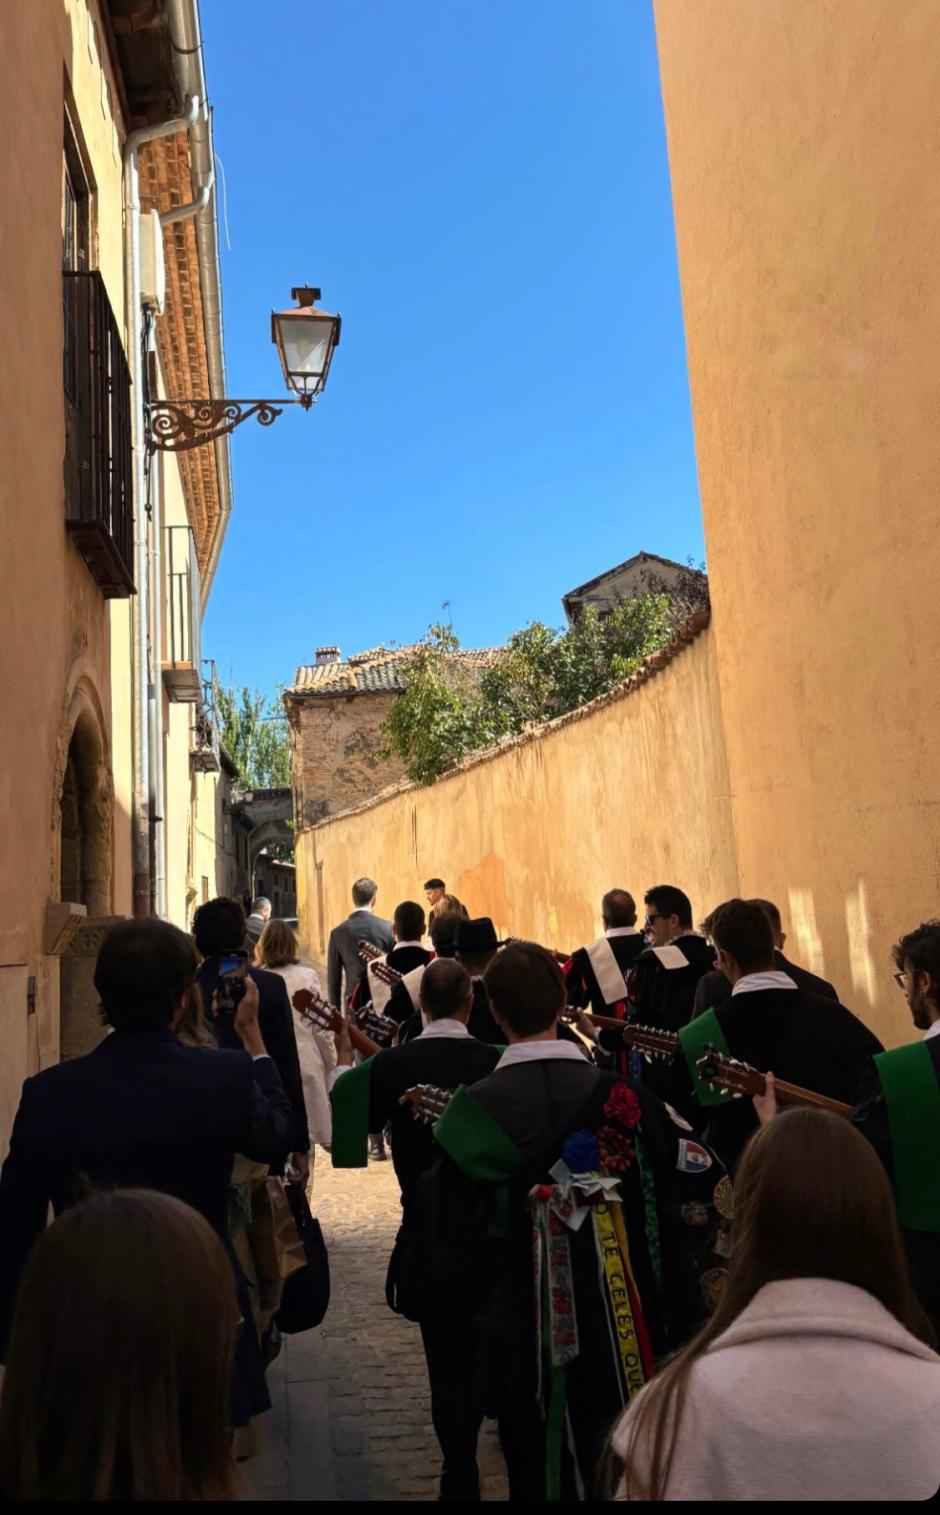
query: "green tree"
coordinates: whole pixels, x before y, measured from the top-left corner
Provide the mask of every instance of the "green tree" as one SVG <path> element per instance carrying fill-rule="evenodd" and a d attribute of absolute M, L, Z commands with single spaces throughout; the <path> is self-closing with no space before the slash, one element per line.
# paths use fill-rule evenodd
<path fill-rule="evenodd" d="M 241 781 L 246 788 L 272 788 L 289 787 L 291 780 L 290 742 L 286 717 L 278 702 L 257 691 L 251 691 L 245 685 L 239 688 L 219 686 L 219 699 L 222 742 L 239 770 Z"/>
<path fill-rule="evenodd" d="M 690 567 L 677 584 L 668 586 L 651 575 L 644 593 L 621 602 L 602 618 L 595 607 L 585 608 L 575 625 L 562 632 L 537 621 L 512 635 L 496 665 L 481 675 L 456 656 L 460 643 L 450 629 L 433 625 L 404 669 L 406 687 L 393 706 L 384 726 L 384 756 L 398 755 L 413 781 L 429 784 L 468 753 L 494 745 L 506 736 L 567 713 L 619 685 L 638 669 L 644 659 L 667 644 L 682 621 L 708 605 L 707 578 Z"/>

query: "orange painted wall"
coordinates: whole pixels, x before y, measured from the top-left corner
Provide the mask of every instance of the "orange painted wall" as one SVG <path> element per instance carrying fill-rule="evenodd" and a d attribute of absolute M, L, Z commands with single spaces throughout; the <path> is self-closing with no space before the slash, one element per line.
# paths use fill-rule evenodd
<path fill-rule="evenodd" d="M 889 1041 L 910 1039 L 910 1016 L 891 978 L 890 945 L 900 932 L 940 911 L 940 748 L 935 708 L 940 679 L 938 480 L 940 476 L 940 134 L 940 4 L 926 0 L 655 0 L 698 461 L 714 609 L 715 642 L 742 889 L 776 898 L 789 910 L 796 957 L 834 978 L 845 999 Z"/>
<path fill-rule="evenodd" d="M 323 822 L 298 836 L 297 855 L 302 937 L 311 956 L 319 957 L 330 928 L 350 913 L 350 884 L 363 873 L 379 882 L 378 912 L 389 915 L 401 899 L 423 900 L 424 878 L 440 874 L 473 914 L 491 914 L 500 935 L 521 935 L 567 951 L 600 931 L 600 898 L 610 887 L 627 887 L 640 902 L 645 887 L 669 881 L 686 888 L 699 914 L 737 890 L 724 745 L 720 726 L 712 631 L 706 630 L 650 681 L 576 719 L 569 718 L 425 788 L 408 787 L 369 807 Z M 322 864 L 323 930 L 318 907 L 317 863 Z"/>
<path fill-rule="evenodd" d="M 3 345 L 0 366 L 0 683 L 0 1032 L 0 1148 L 26 1074 L 58 1053 L 58 960 L 42 956 L 43 911 L 58 886 L 53 824 L 57 805 L 56 747 L 78 681 L 94 692 L 111 743 L 111 614 L 128 617 L 127 603 L 111 611 L 65 532 L 63 494 L 64 417 L 62 380 L 61 223 L 64 81 L 69 79 L 100 195 L 99 260 L 114 305 L 122 320 L 120 152 L 112 119 L 102 107 L 101 79 L 107 55 L 89 34 L 86 0 L 33 0 L 4 7 L 0 73 L 0 309 L 3 313 Z M 123 859 L 130 828 L 118 796 L 115 817 L 117 877 L 130 879 Z M 26 1020 L 26 980 L 37 977 L 37 1015 Z M 119 888 L 113 908 L 130 910 Z"/>

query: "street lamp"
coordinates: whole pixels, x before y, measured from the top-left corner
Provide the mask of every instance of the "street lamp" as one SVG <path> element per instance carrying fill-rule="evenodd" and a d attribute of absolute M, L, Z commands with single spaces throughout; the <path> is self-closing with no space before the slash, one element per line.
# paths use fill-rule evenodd
<path fill-rule="evenodd" d="M 341 317 L 313 308 L 321 292 L 306 285 L 291 290 L 298 306 L 272 314 L 272 340 L 277 348 L 286 382 L 296 397 L 277 401 L 265 399 L 153 399 L 147 406 L 147 450 L 182 452 L 210 443 L 226 435 L 254 415 L 262 426 L 271 425 L 286 405 L 299 405 L 308 411 L 325 388 L 334 351 L 340 340 Z"/>
<path fill-rule="evenodd" d="M 298 394 L 302 407 L 309 409 L 325 386 L 334 351 L 340 340 L 341 317 L 313 308 L 321 293 L 319 289 L 304 286 L 292 289 L 291 293 L 298 306 L 279 312 L 272 312 L 272 340 L 277 348 L 286 383 Z"/>

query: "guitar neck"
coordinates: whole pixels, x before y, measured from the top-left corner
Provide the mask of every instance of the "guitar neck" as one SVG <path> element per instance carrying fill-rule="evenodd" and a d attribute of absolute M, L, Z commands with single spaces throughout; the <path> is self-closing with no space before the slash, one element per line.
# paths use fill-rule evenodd
<path fill-rule="evenodd" d="M 851 1114 L 852 1106 L 803 1087 L 774 1079 L 774 1087 L 778 1104 L 783 1107 L 806 1107 L 820 1109 L 843 1116 Z M 764 1089 L 757 1092 L 766 1092 L 766 1080 L 764 1080 Z"/>
<path fill-rule="evenodd" d="M 356 1026 L 350 1022 L 349 1027 L 350 1038 L 355 1049 L 367 1057 L 373 1056 L 381 1050 L 380 1045 L 371 1039 Z"/>

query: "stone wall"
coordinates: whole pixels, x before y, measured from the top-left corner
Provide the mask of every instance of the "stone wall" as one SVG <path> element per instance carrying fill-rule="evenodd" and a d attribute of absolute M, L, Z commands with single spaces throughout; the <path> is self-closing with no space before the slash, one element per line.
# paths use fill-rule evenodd
<path fill-rule="evenodd" d="M 382 744 L 381 729 L 397 694 L 362 691 L 354 695 L 302 697 L 287 697 L 292 736 L 292 775 L 295 798 L 295 812 L 299 825 L 312 826 L 325 816 L 359 805 L 402 777 L 405 769 L 397 758 L 382 760 L 377 753 Z"/>
<path fill-rule="evenodd" d="M 657 882 L 675 882 L 687 889 L 698 913 L 738 890 L 712 631 L 703 628 L 694 641 L 659 655 L 627 688 L 464 764 L 429 788 L 407 784 L 352 813 L 325 820 L 297 837 L 297 871 L 302 940 L 311 956 L 321 959 L 330 928 L 349 913 L 351 882 L 365 872 L 379 881 L 379 910 L 388 916 L 401 898 L 421 899 L 424 878 L 439 873 L 472 913 L 492 915 L 500 935 L 517 934 L 568 950 L 600 931 L 600 896 L 611 886 L 627 887 L 641 900 L 643 889 Z"/>

